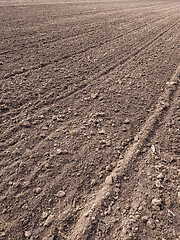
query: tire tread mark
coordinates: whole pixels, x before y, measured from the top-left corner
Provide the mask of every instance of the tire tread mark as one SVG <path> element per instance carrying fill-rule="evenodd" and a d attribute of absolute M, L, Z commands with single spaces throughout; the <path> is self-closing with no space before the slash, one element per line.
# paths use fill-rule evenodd
<path fill-rule="evenodd" d="M 124 155 L 117 163 L 117 165 L 109 176 L 113 178 L 118 180 L 123 181 L 123 175 L 133 164 L 136 160 L 139 154 L 139 150 L 143 148 L 146 141 L 151 139 L 155 134 L 160 125 L 165 118 L 168 110 L 171 106 L 170 106 L 179 90 L 180 70 L 180 65 L 172 77 L 168 86 L 163 93 L 159 98 L 157 102 L 154 110 L 151 116 L 147 117 L 145 123 L 139 132 L 136 134 L 135 139 L 131 146 L 127 149 Z M 77 221 L 69 236 L 71 240 L 78 240 L 88 238 L 88 236 L 92 226 L 91 214 L 88 215 L 88 217 L 83 214 L 86 212 L 90 213 L 93 207 L 93 215 L 94 217 L 99 219 L 102 202 L 109 198 L 108 192 L 112 191 L 112 186 L 108 185 L 104 182 L 99 188 L 99 190 L 95 193 L 93 198 L 90 196 L 93 194 L 89 194 L 89 198 L 87 202 L 83 208 Z M 168 103 L 169 107 L 167 107 L 165 103 Z"/>

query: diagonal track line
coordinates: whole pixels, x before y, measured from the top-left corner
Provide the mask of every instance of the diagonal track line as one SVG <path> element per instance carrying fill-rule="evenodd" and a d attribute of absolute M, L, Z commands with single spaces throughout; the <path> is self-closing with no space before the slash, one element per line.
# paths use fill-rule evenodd
<path fill-rule="evenodd" d="M 139 151 L 143 146 L 147 139 L 151 138 L 155 133 L 157 129 L 157 123 L 162 121 L 165 117 L 168 108 L 167 106 L 173 101 L 175 93 L 179 90 L 180 73 L 180 65 L 171 79 L 167 88 L 160 98 L 159 98 L 155 109 L 153 113 L 146 121 L 139 133 L 135 136 L 135 140 L 125 153 L 123 160 L 121 158 L 119 161 L 116 168 L 112 171 L 111 176 L 115 183 L 117 179 L 122 180 L 123 174 L 131 167 L 133 163 L 136 159 L 139 153 Z M 98 218 L 101 207 L 104 200 L 109 199 L 109 195 L 107 193 L 112 191 L 112 186 L 105 183 L 103 183 L 97 193 L 93 193 L 93 199 L 91 195 L 88 201 L 80 215 L 80 216 L 75 226 L 72 231 L 70 238 L 72 240 L 78 240 L 85 239 L 87 236 L 89 231 L 92 227 L 92 215 L 94 219 Z"/>

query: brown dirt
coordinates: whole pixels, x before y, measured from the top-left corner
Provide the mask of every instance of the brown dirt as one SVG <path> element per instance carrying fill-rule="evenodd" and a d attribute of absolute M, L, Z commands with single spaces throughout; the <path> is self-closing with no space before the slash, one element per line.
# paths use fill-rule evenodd
<path fill-rule="evenodd" d="M 0 239 L 29 239 L 33 240 L 72 239 L 84 239 L 161 240 L 180 240 L 180 223 L 179 152 L 179 114 L 180 44 L 180 1 L 153 0 L 127 1 L 118 1 L 72 1 L 67 3 L 54 1 L 50 4 L 39 2 L 2 2 L 0 6 L 0 38 L 1 42 L 0 61 L 1 77 L 0 104 L 1 117 L 0 170 Z"/>

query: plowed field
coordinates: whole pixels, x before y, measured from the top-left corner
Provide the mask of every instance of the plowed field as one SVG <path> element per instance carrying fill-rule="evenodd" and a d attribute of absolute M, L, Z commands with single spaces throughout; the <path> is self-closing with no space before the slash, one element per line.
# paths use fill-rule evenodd
<path fill-rule="evenodd" d="M 40 240 L 180 240 L 180 177 L 179 148 L 180 92 L 179 88 L 180 72 L 180 0 L 169 0 L 67 1 L 9 1 L 0 1 L 0 158 L 0 240 L 19 240 L 23 239 Z"/>

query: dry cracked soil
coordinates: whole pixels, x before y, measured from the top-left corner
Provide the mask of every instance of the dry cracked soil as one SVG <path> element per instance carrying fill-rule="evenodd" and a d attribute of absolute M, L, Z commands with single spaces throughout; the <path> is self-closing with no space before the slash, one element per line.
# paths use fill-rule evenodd
<path fill-rule="evenodd" d="M 180 240 L 180 177 L 179 150 L 180 92 L 179 85 L 180 73 L 180 0 L 127 0 L 71 1 L 2 0 L 0 4 L 0 162 L 0 240 L 7 240 L 138 240 Z"/>

